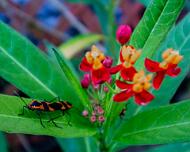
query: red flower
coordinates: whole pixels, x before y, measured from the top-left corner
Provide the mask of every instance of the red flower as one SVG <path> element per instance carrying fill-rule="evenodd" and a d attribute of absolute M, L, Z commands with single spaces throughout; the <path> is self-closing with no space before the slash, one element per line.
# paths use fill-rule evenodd
<path fill-rule="evenodd" d="M 120 25 L 117 30 L 116 33 L 116 38 L 118 42 L 122 45 L 123 45 L 129 41 L 127 40 L 129 40 L 132 33 L 132 30 L 130 26 L 128 25 Z"/>
<path fill-rule="evenodd" d="M 125 46 L 122 46 L 120 53 L 120 58 L 121 64 L 120 64 L 116 66 L 111 68 L 111 73 L 116 73 L 120 71 L 120 74 L 123 79 L 128 81 L 132 81 L 134 74 L 137 72 L 133 65 L 139 57 L 141 52 L 136 50 L 134 47 L 129 45 L 127 46 L 123 45 Z"/>
<path fill-rule="evenodd" d="M 154 78 L 153 79 L 153 86 L 155 89 L 159 89 L 163 80 L 165 76 L 165 75 L 169 75 L 169 76 L 173 77 L 177 76 L 180 72 L 181 70 L 177 65 L 182 59 L 183 58 L 178 52 L 173 50 L 174 49 L 167 49 L 162 55 L 163 61 L 161 63 L 151 60 L 147 58 L 145 60 L 145 66 L 148 71 L 152 72 L 156 72 L 156 74 Z"/>
<path fill-rule="evenodd" d="M 87 52 L 80 65 L 80 69 L 85 72 L 90 72 L 90 74 L 93 85 L 95 85 L 103 83 L 106 81 L 108 81 L 110 78 L 110 68 L 112 63 L 112 59 L 109 57 L 105 57 L 103 53 L 95 46 L 92 46 L 92 48 L 90 52 Z"/>
<path fill-rule="evenodd" d="M 145 105 L 147 104 L 154 99 L 154 96 L 150 93 L 147 91 L 151 86 L 150 81 L 152 76 L 150 75 L 145 76 L 144 73 L 144 71 L 139 71 L 141 72 L 136 73 L 133 78 L 133 84 L 129 84 L 125 82 L 123 82 L 119 80 L 116 81 L 116 86 L 117 84 L 118 88 L 122 89 L 122 91 L 114 96 L 113 99 L 114 101 L 118 102 L 122 102 L 127 100 L 134 95 L 135 101 L 138 105 Z"/>

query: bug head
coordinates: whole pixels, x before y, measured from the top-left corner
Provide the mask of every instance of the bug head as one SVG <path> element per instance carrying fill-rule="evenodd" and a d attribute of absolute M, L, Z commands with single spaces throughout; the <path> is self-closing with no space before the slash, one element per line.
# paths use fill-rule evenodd
<path fill-rule="evenodd" d="M 39 102 L 35 100 L 33 101 L 29 104 L 28 103 L 28 108 L 32 110 L 37 110 L 41 109 L 42 103 Z"/>

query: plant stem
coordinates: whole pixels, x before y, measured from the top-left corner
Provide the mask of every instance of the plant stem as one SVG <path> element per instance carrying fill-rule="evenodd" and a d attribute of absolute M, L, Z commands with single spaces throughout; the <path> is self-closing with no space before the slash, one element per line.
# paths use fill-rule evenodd
<path fill-rule="evenodd" d="M 105 84 L 113 94 L 119 93 L 117 91 L 112 88 L 108 82 L 105 83 Z"/>
<path fill-rule="evenodd" d="M 104 128 L 99 128 L 99 146 L 100 144 L 99 148 L 100 146 L 100 151 L 103 152 L 108 152 L 108 147 L 107 147 L 105 139 L 103 133 L 104 130 L 101 130 Z"/>
<path fill-rule="evenodd" d="M 84 137 L 84 140 L 86 148 L 86 152 L 91 152 L 91 149 L 90 146 L 91 148 L 88 137 Z"/>

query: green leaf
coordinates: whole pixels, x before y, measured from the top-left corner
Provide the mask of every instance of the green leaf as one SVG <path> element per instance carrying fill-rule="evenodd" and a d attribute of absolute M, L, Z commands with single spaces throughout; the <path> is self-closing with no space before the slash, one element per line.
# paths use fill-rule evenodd
<path fill-rule="evenodd" d="M 8 146 L 6 138 L 4 134 L 5 133 L 0 132 L 0 146 L 1 152 L 8 152 Z"/>
<path fill-rule="evenodd" d="M 136 104 L 130 104 L 129 106 L 129 110 L 126 115 L 130 117 L 130 116 L 135 114 L 142 110 L 148 109 L 156 106 L 168 104 L 174 95 L 183 80 L 188 73 L 190 68 L 190 50 L 189 52 L 190 44 L 190 29 L 188 28 L 190 23 L 190 14 L 189 14 L 174 28 L 173 28 L 167 37 L 165 42 L 163 43 L 161 47 L 157 53 L 154 57 L 155 61 L 160 61 L 161 55 L 164 50 L 168 48 L 173 48 L 180 51 L 178 52 L 183 55 L 184 59 L 180 62 L 179 66 L 181 67 L 181 73 L 176 77 L 172 77 L 166 76 L 159 90 L 153 90 L 152 92 L 155 96 L 155 98 L 151 103 L 144 107 L 135 105 Z"/>
<path fill-rule="evenodd" d="M 96 141 L 91 137 L 87 137 L 83 138 L 76 138 L 68 139 L 58 138 L 57 140 L 60 146 L 64 152 L 99 152 Z"/>
<path fill-rule="evenodd" d="M 53 98 L 58 96 L 63 99 L 72 102 L 77 106 L 81 107 L 81 103 L 80 100 L 73 90 L 69 83 L 58 66 L 52 62 L 36 47 L 30 42 L 11 28 L 4 24 L 5 23 L 0 22 L 0 66 L 0 76 L 7 80 L 32 98 L 41 99 L 51 100 Z"/>
<path fill-rule="evenodd" d="M 37 99 L 45 100 L 49 101 L 58 96 L 62 99 L 68 101 L 73 104 L 74 109 L 72 114 L 74 119 L 76 123 L 80 124 L 84 121 L 86 122 L 85 128 L 91 127 L 88 120 L 81 116 L 81 112 L 83 108 L 82 102 L 78 95 L 70 84 L 58 65 L 50 61 L 47 56 L 40 52 L 41 51 L 19 34 L 9 27 L 4 24 L 5 23 L 0 22 L 0 63 L 1 65 L 0 70 L 0 74 L 3 78 L 7 80 L 16 86 L 31 97 Z"/>
<path fill-rule="evenodd" d="M 145 151 L 148 152 L 180 152 L 178 151 L 185 152 L 189 152 L 190 148 L 190 143 L 179 143 L 177 144 L 171 144 L 167 145 L 159 146 L 155 148 L 152 148 L 152 149 Z"/>
<path fill-rule="evenodd" d="M 96 130 L 89 126 L 91 126 L 88 121 L 88 123 L 87 124 L 85 119 L 81 119 L 82 116 L 78 115 L 75 111 L 74 108 L 69 110 L 70 111 L 70 115 L 64 114 L 66 115 L 62 116 L 62 113 L 56 112 L 42 112 L 42 121 L 45 128 L 43 128 L 41 124 L 38 116 L 35 111 L 31 111 L 25 108 L 24 115 L 21 115 L 24 104 L 21 100 L 20 98 L 12 96 L 0 95 L 0 121 L 2 122 L 0 126 L 0 130 L 9 133 L 21 133 L 37 135 L 46 135 L 60 137 L 82 137 L 89 136 L 95 134 Z M 61 115 L 61 117 L 57 118 L 58 119 L 54 120 L 56 124 L 62 128 L 55 127 L 51 122 L 48 122 L 49 119 Z M 31 99 L 25 99 L 23 100 L 27 103 L 31 102 Z M 68 120 L 69 118 L 72 125 L 72 126 L 68 125 Z"/>
<path fill-rule="evenodd" d="M 48 41 L 44 41 L 44 43 L 46 47 L 47 54 L 50 60 L 52 61 L 57 65 L 58 65 L 59 68 L 62 72 L 62 70 L 57 60 L 57 58 L 53 50 L 53 49 L 57 49 L 59 51 L 56 46 L 52 44 L 52 43 Z M 66 63 L 69 69 L 72 71 L 73 75 L 76 75 L 74 76 L 78 77 L 78 73 L 75 68 L 71 61 L 71 60 L 66 59 L 63 54 L 62 56 L 61 54 L 61 57 Z"/>
<path fill-rule="evenodd" d="M 97 42 L 103 39 L 103 36 L 98 34 L 87 34 L 83 35 L 80 35 L 75 37 L 60 45 L 60 47 L 58 49 L 62 52 L 65 57 L 66 58 L 70 59 L 71 58 L 84 49 L 88 47 L 92 44 Z"/>
<path fill-rule="evenodd" d="M 73 72 L 71 68 L 69 66 L 66 59 L 62 58 L 64 57 L 62 56 L 54 49 L 53 49 L 58 62 L 60 64 L 60 68 L 61 67 L 63 72 L 69 81 L 75 91 L 78 96 L 79 100 L 80 98 L 81 100 L 82 101 L 84 106 L 87 106 L 89 104 L 89 100 L 87 95 L 84 91 L 79 82 L 79 81 L 76 76 Z"/>
<path fill-rule="evenodd" d="M 117 129 L 118 131 L 115 140 L 124 143 L 132 145 L 138 145 L 157 144 L 161 144 L 177 142 L 181 142 L 190 141 L 190 131 L 189 133 L 190 125 L 190 100 L 188 100 L 183 102 L 176 104 L 158 108 L 140 113 L 126 121 L 118 128 Z"/>
<path fill-rule="evenodd" d="M 133 34 L 130 41 L 130 45 L 132 45 L 136 48 L 140 48 L 143 51 L 140 58 L 139 59 L 136 64 L 137 69 L 141 69 L 144 62 L 145 57 L 147 57 L 151 58 L 155 53 L 161 43 L 165 38 L 168 32 L 175 22 L 184 4 L 184 0 L 153 0 L 148 7 L 145 12 L 143 16 L 143 17 L 133 33 Z"/>

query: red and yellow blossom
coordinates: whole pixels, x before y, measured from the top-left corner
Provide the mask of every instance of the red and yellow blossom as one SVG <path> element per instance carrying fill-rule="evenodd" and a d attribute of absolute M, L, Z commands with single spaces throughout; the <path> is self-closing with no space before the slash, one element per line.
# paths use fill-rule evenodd
<path fill-rule="evenodd" d="M 172 77 L 174 77 L 178 75 L 180 73 L 181 69 L 178 67 L 177 66 L 179 62 L 183 59 L 183 56 L 179 55 L 179 52 L 174 50 L 171 48 L 164 51 L 164 53 L 162 55 L 163 61 L 159 63 L 159 62 L 154 61 L 147 58 L 145 60 L 145 66 L 148 71 L 152 72 L 156 72 L 156 74 L 154 78 L 153 79 L 153 86 L 155 89 L 159 89 L 162 82 L 166 74 Z"/>
<path fill-rule="evenodd" d="M 90 72 L 90 74 L 92 82 L 94 85 L 104 83 L 104 82 L 109 80 L 110 78 L 110 68 L 112 64 L 112 58 L 105 56 L 94 44 L 91 49 L 91 51 L 87 52 L 80 65 L 80 69 L 85 72 Z"/>
<path fill-rule="evenodd" d="M 120 73 L 121 77 L 125 80 L 130 81 L 132 80 L 135 73 L 137 72 L 133 65 L 134 65 L 136 61 L 139 57 L 141 53 L 141 51 L 137 51 L 133 46 L 129 45 L 125 45 L 123 46 L 122 47 L 120 53 L 120 58 L 121 64 L 117 65 L 117 66 L 112 68 L 112 73 L 115 73 L 120 71 Z"/>
<path fill-rule="evenodd" d="M 149 90 L 151 86 L 151 84 L 150 82 L 152 78 L 152 76 L 151 74 L 145 75 L 144 71 L 140 71 L 140 72 L 134 74 L 133 78 L 132 83 L 128 84 L 130 83 L 123 82 L 119 80 L 116 81 L 116 86 L 117 84 L 118 88 L 122 89 L 122 91 L 114 96 L 113 99 L 114 101 L 118 102 L 122 102 L 127 100 L 131 97 L 134 96 L 135 98 L 135 102 L 140 105 L 145 105 L 147 104 L 154 99 L 154 96 L 146 90 Z"/>

